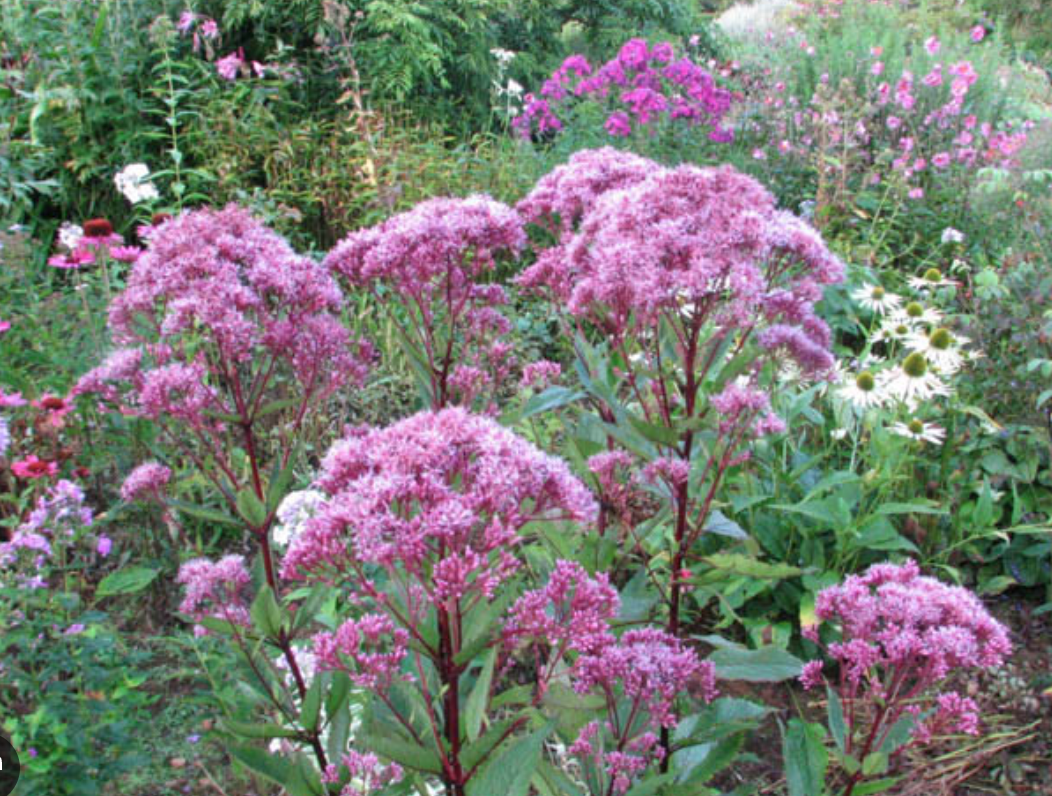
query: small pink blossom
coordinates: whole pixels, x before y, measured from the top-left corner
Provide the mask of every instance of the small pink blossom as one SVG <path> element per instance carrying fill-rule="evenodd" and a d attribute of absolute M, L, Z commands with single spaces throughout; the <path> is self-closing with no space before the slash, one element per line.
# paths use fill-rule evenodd
<path fill-rule="evenodd" d="M 982 42 L 986 35 L 986 28 L 982 25 L 975 25 L 970 31 L 970 37 L 972 42 L 977 43 Z"/>
<path fill-rule="evenodd" d="M 941 47 L 941 43 L 937 37 L 933 35 L 926 39 L 924 43 L 925 48 L 929 54 L 934 55 L 938 53 Z"/>
<path fill-rule="evenodd" d="M 245 62 L 243 52 L 240 48 L 237 52 L 232 52 L 222 58 L 218 59 L 215 64 L 218 75 L 225 80 L 232 81 L 236 79 Z"/>

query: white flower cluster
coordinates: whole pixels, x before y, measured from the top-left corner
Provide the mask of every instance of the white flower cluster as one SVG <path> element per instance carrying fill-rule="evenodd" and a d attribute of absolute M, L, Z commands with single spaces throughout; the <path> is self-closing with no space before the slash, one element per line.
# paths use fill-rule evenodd
<path fill-rule="evenodd" d="M 150 172 L 148 167 L 142 163 L 133 163 L 128 165 L 115 175 L 114 181 L 119 192 L 133 204 L 158 199 L 159 193 L 154 185 L 149 180 Z"/>
<path fill-rule="evenodd" d="M 272 540 L 275 545 L 285 548 L 302 532 L 306 524 L 314 515 L 327 498 L 323 492 L 316 490 L 302 490 L 288 494 L 279 506 L 276 513 L 279 524 L 272 529 Z"/>

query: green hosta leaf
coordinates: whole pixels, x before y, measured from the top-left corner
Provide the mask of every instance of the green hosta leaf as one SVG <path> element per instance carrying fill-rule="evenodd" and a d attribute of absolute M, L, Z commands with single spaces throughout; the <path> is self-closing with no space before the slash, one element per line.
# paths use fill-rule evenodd
<path fill-rule="evenodd" d="M 468 785 L 468 796 L 527 796 L 530 782 L 541 761 L 544 742 L 552 730 L 552 724 L 510 743 L 500 755 L 491 760 Z"/>
<path fill-rule="evenodd" d="M 100 598 L 118 595 L 131 594 L 139 592 L 146 588 L 159 574 L 157 570 L 134 566 L 121 569 L 107 575 L 99 584 L 95 594 L 96 598 Z"/>
<path fill-rule="evenodd" d="M 820 724 L 806 723 L 796 717 L 790 720 L 788 730 L 783 741 L 783 756 L 789 796 L 819 796 L 825 792 L 825 776 L 828 763 L 828 755 L 823 743 L 824 729 Z"/>
<path fill-rule="evenodd" d="M 708 658 L 715 665 L 717 676 L 722 679 L 741 680 L 752 682 L 777 682 L 800 676 L 802 669 L 802 661 L 783 649 L 771 646 L 754 650 L 735 648 L 718 649 Z"/>

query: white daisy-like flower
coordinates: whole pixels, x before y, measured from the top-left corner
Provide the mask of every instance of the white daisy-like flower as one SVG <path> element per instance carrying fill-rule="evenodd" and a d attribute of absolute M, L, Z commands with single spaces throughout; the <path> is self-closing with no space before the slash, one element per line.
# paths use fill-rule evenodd
<path fill-rule="evenodd" d="M 965 234 L 951 227 L 946 227 L 941 234 L 941 244 L 956 243 L 963 243 L 965 240 Z"/>
<path fill-rule="evenodd" d="M 924 291 L 947 286 L 955 285 L 956 282 L 946 279 L 938 269 L 934 268 L 930 268 L 925 271 L 923 275 L 911 277 L 907 280 L 909 285 L 915 290 Z"/>
<path fill-rule="evenodd" d="M 929 333 L 917 331 L 907 339 L 906 344 L 911 350 L 923 353 L 931 366 L 942 373 L 950 374 L 957 371 L 965 360 L 965 356 L 960 347 L 967 342 L 966 338 L 956 336 L 944 327 L 940 327 Z"/>
<path fill-rule="evenodd" d="M 899 309 L 902 304 L 902 298 L 896 294 L 888 292 L 881 285 L 864 285 L 851 293 L 851 297 L 863 308 L 882 316 L 889 312 Z"/>
<path fill-rule="evenodd" d="M 943 317 L 943 312 L 933 307 L 926 307 L 918 301 L 911 301 L 904 306 L 901 311 L 896 311 L 889 316 L 890 319 L 911 324 L 916 327 L 923 324 L 930 325 L 936 325 L 940 323 Z"/>
<path fill-rule="evenodd" d="M 58 231 L 58 240 L 61 245 L 71 251 L 77 248 L 84 234 L 83 227 L 69 222 L 63 222 Z"/>
<path fill-rule="evenodd" d="M 943 443 L 946 435 L 946 430 L 937 425 L 921 421 L 914 418 L 907 423 L 897 422 L 890 425 L 889 430 L 893 433 L 916 441 L 927 442 L 938 445 Z"/>
<path fill-rule="evenodd" d="M 886 319 L 875 333 L 873 338 L 875 342 L 904 342 L 917 332 L 917 328 L 908 317 L 895 315 Z"/>
<path fill-rule="evenodd" d="M 832 430 L 830 433 L 831 438 L 838 441 L 846 438 L 849 432 L 849 431 L 846 427 L 843 427 Z"/>
<path fill-rule="evenodd" d="M 880 373 L 880 386 L 890 397 L 903 403 L 911 410 L 920 402 L 936 396 L 946 396 L 950 394 L 950 387 L 941 380 L 937 374 L 932 371 L 925 356 L 917 351 L 906 356 L 901 365 Z"/>
<path fill-rule="evenodd" d="M 849 402 L 856 410 L 863 411 L 870 408 L 882 406 L 887 398 L 887 394 L 880 384 L 878 378 L 870 371 L 864 370 L 851 377 L 845 378 L 841 386 L 837 389 L 836 394 L 842 399 Z"/>

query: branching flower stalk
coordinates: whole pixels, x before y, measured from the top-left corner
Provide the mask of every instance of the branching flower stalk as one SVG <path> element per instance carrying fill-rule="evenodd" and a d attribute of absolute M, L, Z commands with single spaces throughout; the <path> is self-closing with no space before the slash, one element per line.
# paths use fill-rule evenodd
<path fill-rule="evenodd" d="M 109 321 L 115 342 L 123 346 L 79 381 L 75 393 L 95 395 L 127 414 L 152 419 L 173 448 L 195 463 L 258 544 L 268 585 L 278 599 L 282 593 L 269 535 L 283 491 L 288 487 L 298 436 L 306 414 L 344 384 L 361 383 L 373 354 L 368 343 L 352 339 L 338 318 L 344 300 L 334 281 L 317 263 L 295 254 L 285 241 L 233 205 L 220 211 L 200 210 L 161 223 L 149 231 L 149 247 L 134 263 L 126 289 L 111 302 Z M 272 640 L 284 656 L 302 700 L 308 687 L 292 652 L 291 639 L 283 629 Z M 322 768 L 327 763 L 316 733 L 311 740 Z"/>
<path fill-rule="evenodd" d="M 608 344 L 620 383 L 591 391 L 594 400 L 605 405 L 600 415 L 614 436 L 637 435 L 636 455 L 642 454 L 641 480 L 659 488 L 671 511 L 673 531 L 663 596 L 667 609 L 666 629 L 674 638 L 683 635 L 682 597 L 689 584 L 690 550 L 705 530 L 726 471 L 747 459 L 750 441 L 785 429 L 769 408 L 769 397 L 763 387 L 764 372 L 791 362 L 805 377 L 822 378 L 833 365 L 828 327 L 813 312 L 824 285 L 841 280 L 844 269 L 814 230 L 792 214 L 775 209 L 774 198 L 754 180 L 731 169 L 664 168 L 643 159 L 608 149 L 581 153 L 546 177 L 518 207 L 527 220 L 546 228 L 558 238 L 521 277 L 521 284 L 549 296 Z M 582 367 L 598 381 L 600 374 L 586 361 Z M 647 561 L 651 556 L 637 544 L 637 551 Z M 668 751 L 668 732 L 663 730 L 663 747 Z"/>

